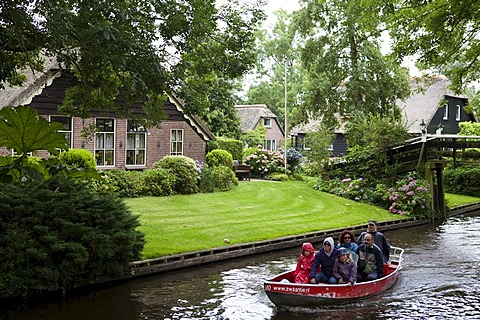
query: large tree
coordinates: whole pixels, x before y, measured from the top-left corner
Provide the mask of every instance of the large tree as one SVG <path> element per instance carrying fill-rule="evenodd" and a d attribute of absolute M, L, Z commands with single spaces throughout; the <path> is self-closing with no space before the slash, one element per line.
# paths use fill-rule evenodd
<path fill-rule="evenodd" d="M 301 0 L 301 8 L 297 13 L 295 21 L 297 29 L 306 40 L 302 55 L 302 60 L 307 71 L 308 77 L 307 92 L 303 106 L 304 114 L 322 118 L 325 124 L 336 125 L 336 114 L 347 118 L 353 111 L 374 114 L 400 116 L 396 111 L 396 99 L 407 98 L 409 91 L 408 73 L 393 60 L 382 54 L 380 48 L 382 35 L 380 29 L 382 20 L 379 12 L 372 12 L 369 7 L 365 5 L 364 1 L 352 0 L 321 0 L 317 1 Z"/>
<path fill-rule="evenodd" d="M 16 85 L 23 81 L 21 69 L 28 67 L 41 70 L 43 55 L 55 57 L 62 69 L 73 71 L 79 80 L 78 86 L 67 91 L 63 110 L 71 114 L 87 116 L 93 107 L 126 112 L 131 105 L 149 98 L 144 110 L 155 119 L 161 118 L 157 102 L 165 98 L 166 93 L 175 93 L 187 102 L 187 112 L 201 114 L 209 105 L 214 92 L 224 89 L 218 86 L 210 87 L 203 86 L 201 80 L 215 78 L 217 84 L 227 83 L 237 78 L 251 68 L 256 59 L 252 51 L 254 43 L 254 30 L 264 16 L 261 10 L 262 0 L 256 3 L 242 4 L 237 0 L 218 6 L 215 0 L 141 0 L 137 1 L 107 0 L 5 0 L 0 3 L 0 82 L 0 90 L 6 83 Z M 120 91 L 127 101 L 122 105 L 113 102 Z"/>
<path fill-rule="evenodd" d="M 480 1 L 474 0 L 432 0 L 428 1 L 406 0 L 389 0 L 380 2 L 371 0 L 372 10 L 385 13 L 389 33 L 392 38 L 392 48 L 398 58 L 414 55 L 418 62 L 417 66 L 423 69 L 433 69 L 447 75 L 452 81 L 454 89 L 458 92 L 462 92 L 468 83 L 478 80 L 480 72 L 480 44 L 478 35 L 480 31 Z"/>
<path fill-rule="evenodd" d="M 301 39 L 299 39 L 292 23 L 292 15 L 283 10 L 279 10 L 274 14 L 277 20 L 273 28 L 265 27 L 257 31 L 257 42 L 256 47 L 258 59 L 255 68 L 250 75 L 250 80 L 252 83 L 248 89 L 247 96 L 242 103 L 251 104 L 266 104 L 277 116 L 282 124 L 284 123 L 285 107 L 285 77 L 286 75 L 287 95 L 287 110 L 288 126 L 291 127 L 301 121 L 298 116 L 298 107 L 302 99 L 301 97 L 302 93 L 303 69 L 301 65 L 300 56 Z"/>

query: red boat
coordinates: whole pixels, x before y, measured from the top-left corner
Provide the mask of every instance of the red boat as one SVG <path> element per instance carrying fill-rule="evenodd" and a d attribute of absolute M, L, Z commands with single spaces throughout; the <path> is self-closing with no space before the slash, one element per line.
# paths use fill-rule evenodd
<path fill-rule="evenodd" d="M 402 262 L 403 249 L 396 247 L 391 247 L 392 252 L 388 263 L 384 264 L 384 277 L 373 281 L 362 282 L 349 286 L 345 284 L 303 284 L 293 283 L 294 275 L 294 270 L 283 273 L 264 283 L 264 290 L 271 301 L 278 306 L 289 306 L 312 307 L 349 302 L 355 300 L 368 297 L 382 292 L 388 289 L 394 285 L 398 277 Z"/>

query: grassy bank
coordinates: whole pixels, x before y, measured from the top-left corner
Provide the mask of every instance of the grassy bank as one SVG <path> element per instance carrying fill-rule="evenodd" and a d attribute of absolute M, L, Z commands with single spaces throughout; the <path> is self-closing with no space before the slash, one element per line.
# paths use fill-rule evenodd
<path fill-rule="evenodd" d="M 450 208 L 465 204 L 479 202 L 480 200 L 479 198 L 468 196 L 452 194 L 446 193 L 445 196 L 447 204 Z"/>
<path fill-rule="evenodd" d="M 230 245 L 305 233 L 314 231 L 345 227 L 365 223 L 372 218 L 378 221 L 396 220 L 403 217 L 394 215 L 383 209 L 314 190 L 303 182 L 291 181 L 287 182 L 245 181 L 229 192 L 191 195 L 179 195 L 167 197 L 144 197 L 125 200 L 135 214 L 140 215 L 141 226 L 139 229 L 145 233 L 147 242 L 143 254 L 144 259 L 228 245 L 224 240 L 228 238 Z"/>

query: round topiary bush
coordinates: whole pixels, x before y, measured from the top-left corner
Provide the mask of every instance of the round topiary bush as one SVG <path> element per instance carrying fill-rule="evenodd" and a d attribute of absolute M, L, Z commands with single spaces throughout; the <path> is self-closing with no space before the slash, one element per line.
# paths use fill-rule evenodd
<path fill-rule="evenodd" d="M 156 162 L 153 166 L 154 169 L 159 168 L 167 169 L 175 175 L 175 180 L 174 189 L 176 193 L 185 194 L 192 194 L 198 192 L 198 188 L 197 184 L 199 180 L 199 172 L 196 165 L 194 160 L 188 157 L 184 156 L 165 156 L 165 157 Z"/>
<path fill-rule="evenodd" d="M 206 154 L 205 162 L 209 167 L 224 166 L 230 168 L 234 167 L 233 166 L 233 158 L 230 152 L 220 149 L 216 149 Z"/>
<path fill-rule="evenodd" d="M 96 169 L 96 163 L 93 155 L 90 151 L 83 149 L 70 149 L 67 151 L 59 153 L 58 159 L 65 164 L 72 167 L 77 169 L 84 168 Z"/>

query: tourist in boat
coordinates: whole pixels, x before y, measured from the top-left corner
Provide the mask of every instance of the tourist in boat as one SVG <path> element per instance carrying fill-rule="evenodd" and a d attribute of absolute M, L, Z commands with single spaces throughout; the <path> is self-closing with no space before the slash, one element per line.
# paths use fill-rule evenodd
<path fill-rule="evenodd" d="M 309 242 L 305 242 L 302 246 L 302 252 L 298 260 L 294 276 L 294 282 L 297 283 L 307 284 L 309 281 L 309 277 L 312 263 L 315 257 L 314 253 L 314 249 L 313 245 Z"/>
<path fill-rule="evenodd" d="M 377 222 L 374 220 L 370 220 L 368 223 L 367 227 L 367 231 L 364 232 L 359 236 L 358 243 L 362 245 L 365 235 L 368 233 L 372 234 L 374 238 L 374 242 L 380 249 L 383 255 L 383 262 L 387 262 L 389 260 L 390 250 L 390 245 L 383 234 L 377 230 L 378 226 Z"/>
<path fill-rule="evenodd" d="M 352 261 L 350 257 L 350 252 L 348 249 L 341 247 L 339 251 L 338 257 L 334 265 L 332 274 L 337 280 L 338 284 L 345 284 L 352 285 L 356 282 L 357 278 L 357 268 L 355 262 Z"/>
<path fill-rule="evenodd" d="M 380 248 L 374 244 L 373 235 L 369 233 L 364 236 L 364 243 L 360 245 L 357 251 L 359 258 L 357 265 L 357 281 L 365 281 L 374 280 L 383 277 L 383 256 Z"/>
<path fill-rule="evenodd" d="M 310 276 L 309 274 L 310 283 L 324 283 L 326 282 L 332 284 L 337 283 L 336 278 L 332 274 L 334 265 L 338 254 L 338 250 L 334 246 L 334 241 L 332 237 L 327 237 L 324 242 L 322 248 L 316 253 L 315 258 L 312 264 L 311 269 Z"/>
<path fill-rule="evenodd" d="M 354 235 L 350 230 L 345 230 L 340 233 L 339 238 L 339 242 L 337 246 L 338 249 L 343 248 L 341 247 L 345 248 L 354 253 L 357 251 L 358 247 L 355 236 Z"/>

